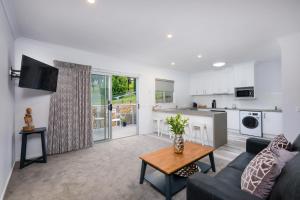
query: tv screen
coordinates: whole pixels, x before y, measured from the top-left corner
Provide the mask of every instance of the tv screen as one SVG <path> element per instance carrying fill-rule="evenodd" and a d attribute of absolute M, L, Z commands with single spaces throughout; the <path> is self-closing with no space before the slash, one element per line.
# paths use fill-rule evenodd
<path fill-rule="evenodd" d="M 45 90 L 49 91 L 56 92 L 58 73 L 58 69 L 46 64 L 29 57 L 23 54 L 22 58 L 21 71 L 20 76 L 19 87 L 29 88 L 34 89 Z"/>

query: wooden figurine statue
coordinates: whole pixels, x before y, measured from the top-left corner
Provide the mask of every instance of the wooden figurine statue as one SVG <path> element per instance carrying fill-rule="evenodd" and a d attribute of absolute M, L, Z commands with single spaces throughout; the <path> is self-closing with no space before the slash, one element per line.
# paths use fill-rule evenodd
<path fill-rule="evenodd" d="M 24 119 L 26 126 L 23 127 L 23 131 L 32 131 L 34 128 L 32 116 L 32 110 L 31 108 L 27 108 L 26 111 L 26 115 L 25 113 Z"/>

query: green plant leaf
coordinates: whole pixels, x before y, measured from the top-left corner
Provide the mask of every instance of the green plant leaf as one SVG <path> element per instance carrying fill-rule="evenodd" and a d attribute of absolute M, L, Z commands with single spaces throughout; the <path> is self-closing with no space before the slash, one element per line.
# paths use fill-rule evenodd
<path fill-rule="evenodd" d="M 170 130 L 176 135 L 181 135 L 185 133 L 185 128 L 188 123 L 188 119 L 187 118 L 183 118 L 182 115 L 183 114 L 177 113 L 175 116 L 167 117 L 166 121 L 169 126 L 170 126 Z"/>

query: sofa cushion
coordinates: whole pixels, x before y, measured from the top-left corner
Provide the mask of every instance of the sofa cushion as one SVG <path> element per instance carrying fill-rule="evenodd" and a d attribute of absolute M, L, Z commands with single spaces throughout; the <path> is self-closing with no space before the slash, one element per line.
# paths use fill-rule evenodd
<path fill-rule="evenodd" d="M 298 136 L 294 141 L 292 145 L 292 151 L 300 151 L 300 133 Z"/>
<path fill-rule="evenodd" d="M 254 157 L 256 155 L 246 152 L 241 153 L 236 159 L 235 159 L 228 164 L 228 167 L 231 167 L 241 171 L 245 171 L 244 170 L 249 163 Z"/>
<path fill-rule="evenodd" d="M 234 186 L 240 188 L 241 178 L 242 173 L 243 171 L 230 167 L 226 167 L 220 171 L 215 177 L 217 180 L 225 184 L 229 184 Z"/>
<path fill-rule="evenodd" d="M 300 185 L 300 154 L 298 153 L 293 159 L 288 162 L 282 170 L 280 175 L 277 180 L 275 185 L 274 186 L 271 194 L 269 200 L 296 200 L 300 199 L 300 189 L 299 191 Z"/>

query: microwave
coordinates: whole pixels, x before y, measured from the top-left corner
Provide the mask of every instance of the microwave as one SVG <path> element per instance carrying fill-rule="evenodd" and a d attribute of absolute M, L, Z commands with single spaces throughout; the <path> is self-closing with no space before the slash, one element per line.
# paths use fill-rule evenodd
<path fill-rule="evenodd" d="M 235 93 L 234 93 L 236 98 L 243 99 L 243 98 L 246 99 L 253 99 L 255 98 L 254 87 L 238 87 L 236 88 L 235 89 Z"/>

